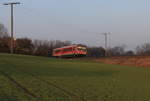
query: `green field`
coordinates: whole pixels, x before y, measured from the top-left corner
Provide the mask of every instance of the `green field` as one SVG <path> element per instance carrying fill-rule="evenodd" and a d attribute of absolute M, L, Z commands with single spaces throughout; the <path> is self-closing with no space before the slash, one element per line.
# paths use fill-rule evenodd
<path fill-rule="evenodd" d="M 111 65 L 93 62 L 88 61 L 70 60 L 56 59 L 41 57 L 30 56 L 16 55 L 0 54 L 0 101 L 150 101 L 150 68 L 131 67 L 127 66 L 123 66 Z"/>

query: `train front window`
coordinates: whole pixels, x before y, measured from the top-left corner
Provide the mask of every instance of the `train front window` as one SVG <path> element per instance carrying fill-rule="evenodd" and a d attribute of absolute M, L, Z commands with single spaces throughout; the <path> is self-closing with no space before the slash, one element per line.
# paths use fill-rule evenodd
<path fill-rule="evenodd" d="M 87 51 L 86 48 L 82 47 L 78 47 L 78 50 L 81 51 L 86 52 Z"/>

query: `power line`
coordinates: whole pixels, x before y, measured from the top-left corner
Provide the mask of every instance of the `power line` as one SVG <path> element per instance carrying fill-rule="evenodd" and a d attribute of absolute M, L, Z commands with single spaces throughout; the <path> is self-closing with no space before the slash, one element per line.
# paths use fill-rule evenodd
<path fill-rule="evenodd" d="M 14 21 L 13 17 L 14 19 L 13 14 L 13 9 L 14 5 L 20 4 L 20 2 L 13 2 L 9 3 L 5 3 L 2 5 L 10 5 L 11 9 L 11 44 L 10 51 L 12 55 L 14 52 L 14 36 L 13 38 L 14 30 Z"/>

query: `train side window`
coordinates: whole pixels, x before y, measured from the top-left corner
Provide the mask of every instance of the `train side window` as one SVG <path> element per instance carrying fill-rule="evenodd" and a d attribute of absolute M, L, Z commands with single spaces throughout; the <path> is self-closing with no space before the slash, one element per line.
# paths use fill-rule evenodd
<path fill-rule="evenodd" d="M 75 51 L 75 48 L 73 48 L 73 51 Z"/>
<path fill-rule="evenodd" d="M 57 53 L 61 52 L 61 50 L 56 50 L 55 53 Z"/>
<path fill-rule="evenodd" d="M 67 48 L 63 50 L 63 52 L 72 51 L 72 48 Z"/>

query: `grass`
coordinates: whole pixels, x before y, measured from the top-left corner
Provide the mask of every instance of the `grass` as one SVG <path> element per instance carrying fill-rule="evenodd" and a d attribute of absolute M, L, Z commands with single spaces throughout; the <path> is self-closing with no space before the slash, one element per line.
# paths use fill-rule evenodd
<path fill-rule="evenodd" d="M 41 57 L 32 56 L 16 55 L 4 54 L 0 54 L 0 101 L 150 101 L 150 68 L 144 68 L 127 66 L 123 66 L 111 65 L 93 62 L 88 61 L 70 60 L 57 59 Z"/>

